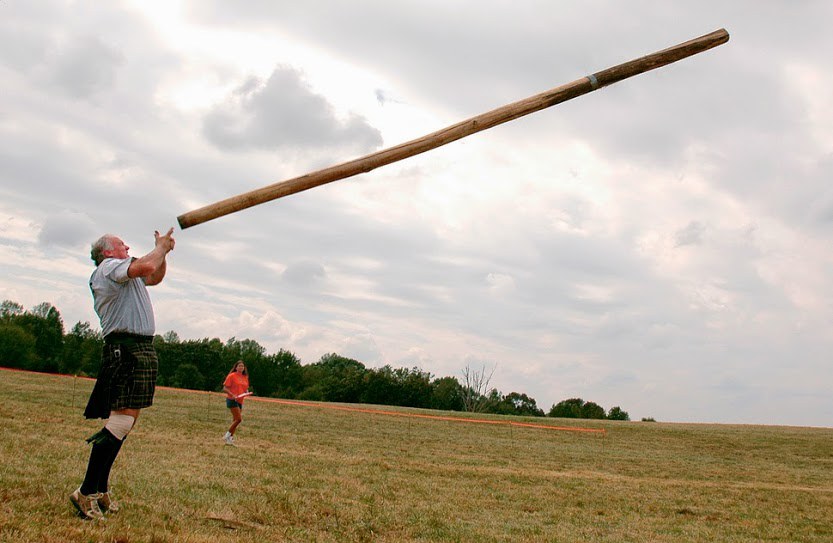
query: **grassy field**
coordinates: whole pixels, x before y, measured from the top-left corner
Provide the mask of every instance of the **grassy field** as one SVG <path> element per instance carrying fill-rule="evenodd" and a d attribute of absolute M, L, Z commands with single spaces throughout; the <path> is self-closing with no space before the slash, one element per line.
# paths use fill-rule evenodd
<path fill-rule="evenodd" d="M 221 437 L 230 419 L 220 394 L 159 389 L 155 405 L 143 413 L 114 467 L 111 486 L 123 509 L 103 523 L 77 519 L 67 495 L 80 484 L 90 450 L 83 440 L 102 425 L 82 418 L 81 412 L 93 382 L 87 380 L 0 370 L 0 381 L 5 399 L 0 408 L 0 542 L 215 542 L 230 541 L 366 542 L 440 541 L 481 542 L 672 542 L 695 541 L 744 542 L 833 542 L 833 429 L 504 418 L 494 420 L 605 428 L 606 435 L 415 418 L 329 409 L 326 404 L 306 408 L 253 399 L 247 402 L 236 448 L 224 446 Z M 400 413 L 438 413 L 401 409 Z"/>

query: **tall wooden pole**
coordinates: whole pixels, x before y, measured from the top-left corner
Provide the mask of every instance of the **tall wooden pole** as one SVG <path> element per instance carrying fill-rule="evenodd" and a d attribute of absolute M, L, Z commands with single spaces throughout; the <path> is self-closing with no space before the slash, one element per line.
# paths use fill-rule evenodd
<path fill-rule="evenodd" d="M 183 229 L 266 202 L 338 180 L 354 176 L 427 151 L 495 126 L 574 98 L 639 74 L 664 66 L 723 44 L 729 40 L 729 34 L 724 28 L 708 34 L 648 55 L 595 73 L 558 87 L 471 118 L 422 137 L 340 164 L 277 183 L 226 199 L 184 214 L 178 217 L 179 226 Z"/>

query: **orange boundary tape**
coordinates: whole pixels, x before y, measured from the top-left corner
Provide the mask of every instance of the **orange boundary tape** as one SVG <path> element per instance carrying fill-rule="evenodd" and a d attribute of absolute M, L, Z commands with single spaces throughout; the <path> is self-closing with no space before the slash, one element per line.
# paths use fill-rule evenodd
<path fill-rule="evenodd" d="M 499 425 L 560 431 L 565 431 L 606 434 L 606 430 L 602 428 L 566 427 L 540 424 L 482 419 L 476 419 L 464 417 L 456 417 L 399 412 L 393 411 L 350 407 L 320 403 L 313 403 L 294 400 L 287 400 L 274 398 L 250 397 L 249 400 L 277 403 L 285 405 L 308 407 L 314 407 L 344 411 L 383 415 L 426 419 L 443 421 Z"/>
<path fill-rule="evenodd" d="M 284 405 L 317 408 L 371 414 L 454 422 L 483 424 L 562 431 L 585 433 L 595 433 L 606 435 L 606 430 L 602 428 L 568 427 L 529 423 L 460 417 L 456 417 L 399 412 L 386 410 L 350 407 L 325 403 L 318 403 L 262 397 L 250 396 L 247 401 L 256 401 L 276 403 Z M 81 376 L 40 372 L 15 368 L 0 367 L 0 370 L 25 373 L 31 373 L 61 377 L 70 377 L 94 380 L 93 378 Z M 193 393 L 202 393 L 217 394 L 210 391 L 203 391 L 162 386 L 158 386 L 159 389 Z"/>

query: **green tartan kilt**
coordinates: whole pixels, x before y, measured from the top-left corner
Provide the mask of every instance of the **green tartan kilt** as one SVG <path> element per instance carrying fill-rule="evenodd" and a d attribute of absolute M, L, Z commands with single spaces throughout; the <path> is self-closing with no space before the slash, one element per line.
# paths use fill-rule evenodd
<path fill-rule="evenodd" d="M 128 341 L 123 343 L 113 344 L 104 344 L 102 352 L 101 367 L 83 416 L 89 419 L 99 418 L 108 419 L 111 411 L 126 409 L 139 409 L 151 406 L 154 398 L 158 366 L 158 360 L 152 341 Z"/>

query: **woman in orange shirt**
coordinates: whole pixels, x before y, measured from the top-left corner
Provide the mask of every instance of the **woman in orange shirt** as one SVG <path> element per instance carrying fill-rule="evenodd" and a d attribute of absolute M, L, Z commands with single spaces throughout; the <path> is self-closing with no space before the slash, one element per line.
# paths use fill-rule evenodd
<path fill-rule="evenodd" d="M 232 423 L 225 435 L 223 439 L 227 445 L 234 445 L 234 434 L 237 428 L 242 421 L 242 410 L 244 398 L 250 394 L 248 391 L 249 383 L 248 374 L 245 365 L 241 359 L 234 366 L 225 379 L 222 391 L 226 392 L 226 405 L 230 409 L 233 419 Z"/>

